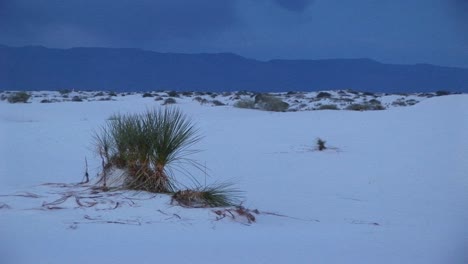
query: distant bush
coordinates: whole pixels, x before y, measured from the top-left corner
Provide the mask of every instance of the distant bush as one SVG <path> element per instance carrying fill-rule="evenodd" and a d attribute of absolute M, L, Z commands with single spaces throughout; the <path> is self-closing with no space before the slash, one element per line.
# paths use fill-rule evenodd
<path fill-rule="evenodd" d="M 275 96 L 267 94 L 259 94 L 255 96 L 255 103 L 258 108 L 264 110 L 269 111 L 282 112 L 286 111 L 289 107 L 288 103 L 284 102 L 279 98 Z"/>
<path fill-rule="evenodd" d="M 212 101 L 213 105 L 218 106 L 224 106 L 225 104 L 218 100 L 214 100 Z"/>
<path fill-rule="evenodd" d="M 334 104 L 324 104 L 326 105 L 322 105 L 317 109 L 320 110 L 339 110 L 338 106 Z"/>
<path fill-rule="evenodd" d="M 438 91 L 436 91 L 436 96 L 443 96 L 450 95 L 450 92 L 442 90 Z"/>
<path fill-rule="evenodd" d="M 118 95 L 114 92 L 110 92 L 109 91 L 108 96 L 113 97 L 117 96 Z M 123 93 L 122 95 L 124 95 Z"/>
<path fill-rule="evenodd" d="M 153 94 L 147 92 L 142 95 L 143 98 L 150 97 L 154 97 Z"/>
<path fill-rule="evenodd" d="M 52 101 L 48 99 L 44 99 L 39 102 L 41 103 L 52 103 Z"/>
<path fill-rule="evenodd" d="M 251 99 L 242 99 L 238 101 L 234 104 L 234 107 L 240 108 L 253 109 L 255 108 L 255 101 Z"/>
<path fill-rule="evenodd" d="M 332 95 L 330 93 L 326 92 L 319 92 L 316 97 L 317 98 L 330 98 Z"/>
<path fill-rule="evenodd" d="M 174 104 L 176 104 L 176 100 L 173 98 L 168 98 L 164 100 L 163 105 Z"/>
<path fill-rule="evenodd" d="M 9 103 L 27 103 L 31 96 L 31 95 L 25 92 L 16 92 L 10 95 L 9 95 L 7 99 Z"/>
<path fill-rule="evenodd" d="M 193 92 L 189 91 L 186 91 L 182 92 L 182 95 L 188 97 L 192 96 L 193 94 Z"/>
<path fill-rule="evenodd" d="M 347 109 L 345 110 L 361 111 L 378 110 L 384 110 L 385 108 L 385 107 L 381 105 L 365 104 L 352 104 L 345 108 Z"/>
<path fill-rule="evenodd" d="M 66 89 L 61 89 L 63 90 L 59 90 L 59 93 L 62 95 L 66 95 L 72 92 L 70 91 L 72 90 Z"/>
<path fill-rule="evenodd" d="M 392 102 L 392 106 L 407 106 L 407 103 L 403 100 L 405 99 L 397 99 L 396 101 Z"/>
<path fill-rule="evenodd" d="M 168 91 L 167 94 L 169 97 L 179 97 L 179 95 L 177 91 Z"/>
<path fill-rule="evenodd" d="M 236 95 L 240 96 L 252 94 L 247 91 L 243 90 L 242 91 L 238 91 L 237 90 Z"/>
<path fill-rule="evenodd" d="M 81 102 L 84 100 L 79 96 L 73 96 L 71 100 L 71 101 L 76 102 Z"/>
<path fill-rule="evenodd" d="M 157 98 L 156 96 L 154 100 L 156 101 L 160 101 L 164 100 L 163 97 L 159 96 L 157 96 Z"/>
<path fill-rule="evenodd" d="M 197 96 L 192 99 L 198 102 L 200 102 L 204 99 L 202 98 L 203 97 Z"/>

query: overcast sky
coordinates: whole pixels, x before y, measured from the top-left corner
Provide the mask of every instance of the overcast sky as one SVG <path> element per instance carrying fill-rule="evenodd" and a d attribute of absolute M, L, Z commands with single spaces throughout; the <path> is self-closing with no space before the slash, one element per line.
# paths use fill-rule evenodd
<path fill-rule="evenodd" d="M 450 66 L 460 66 L 468 68 L 468 0 L 0 0 L 0 44 L 15 46 L 34 45 L 61 48 L 86 46 L 143 48 L 156 51 L 193 53 L 208 52 L 233 52 L 244 56 L 263 60 L 276 59 L 368 58 L 390 63 L 429 63 Z"/>

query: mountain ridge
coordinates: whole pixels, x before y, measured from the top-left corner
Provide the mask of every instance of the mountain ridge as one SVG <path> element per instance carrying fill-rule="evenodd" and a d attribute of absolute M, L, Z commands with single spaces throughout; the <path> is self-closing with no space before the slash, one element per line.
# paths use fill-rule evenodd
<path fill-rule="evenodd" d="M 428 92 L 442 90 L 453 92 L 468 92 L 468 69 L 420 63 L 416 64 L 385 64 L 369 58 L 305 60 L 277 59 L 261 61 L 244 57 L 234 53 L 198 53 L 194 54 L 176 53 L 164 53 L 134 48 L 81 47 L 65 49 L 58 49 L 39 46 L 11 47 L 0 44 L 0 90 L 56 90 L 73 88 L 83 90 L 142 91 L 154 90 L 205 91 L 223 91 L 246 90 L 262 92 L 332 90 L 337 89 L 350 89 L 374 92 Z"/>

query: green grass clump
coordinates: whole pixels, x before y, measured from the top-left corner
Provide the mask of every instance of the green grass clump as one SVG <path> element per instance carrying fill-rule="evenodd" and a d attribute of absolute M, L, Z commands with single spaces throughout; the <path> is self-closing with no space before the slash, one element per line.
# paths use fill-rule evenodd
<path fill-rule="evenodd" d="M 186 163 L 197 167 L 197 163 L 186 157 L 195 151 L 189 149 L 202 138 L 188 117 L 176 108 L 149 110 L 143 114 L 113 115 L 112 117 L 96 136 L 96 143 L 99 155 L 103 158 L 104 168 L 102 181 L 106 183 L 106 169 L 113 168 L 118 168 L 124 171 L 123 187 L 131 189 L 162 193 L 175 192 L 175 180 L 172 175 L 173 167 Z"/>
<path fill-rule="evenodd" d="M 194 189 L 190 189 L 179 191 L 173 194 L 172 201 L 176 201 L 180 205 L 186 207 L 204 208 L 209 207 L 221 207 L 234 206 L 238 204 L 241 197 L 241 193 L 238 189 L 233 188 L 231 184 L 219 184 L 211 186 L 199 187 Z"/>

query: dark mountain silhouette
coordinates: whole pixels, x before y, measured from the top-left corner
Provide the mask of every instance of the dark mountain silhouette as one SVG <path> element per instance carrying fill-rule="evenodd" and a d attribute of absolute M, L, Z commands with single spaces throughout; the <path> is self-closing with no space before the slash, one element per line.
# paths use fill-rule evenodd
<path fill-rule="evenodd" d="M 291 60 L 282 60 L 260 61 L 246 58 L 230 53 L 208 54 L 189 54 L 161 53 L 136 49 L 92 48 L 52 49 L 39 46 L 11 47 L 0 45 L 0 90 L 55 90 L 64 89 L 130 91 L 158 90 L 201 91 L 222 91 L 245 90 L 264 92 L 285 91 L 306 91 L 336 89 L 350 89 L 374 92 L 424 92 L 442 90 L 454 92 L 468 92 L 468 69 L 438 66 L 426 64 L 406 65 L 384 64 L 368 59 Z"/>

